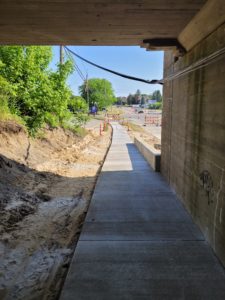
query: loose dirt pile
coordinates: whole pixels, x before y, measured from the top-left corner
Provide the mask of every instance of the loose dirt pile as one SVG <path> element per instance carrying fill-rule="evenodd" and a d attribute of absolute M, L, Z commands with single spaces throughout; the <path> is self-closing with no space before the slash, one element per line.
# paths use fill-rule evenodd
<path fill-rule="evenodd" d="M 77 136 L 71 132 L 61 129 L 45 130 L 41 139 L 30 139 L 20 125 L 9 123 L 0 123 L 0 241 L 0 299 L 21 299 L 25 300 L 34 299 L 57 299 L 62 284 L 85 216 L 94 187 L 99 169 L 102 164 L 107 150 L 110 143 L 111 133 L 110 129 L 101 136 L 95 130 L 91 131 L 83 138 Z"/>

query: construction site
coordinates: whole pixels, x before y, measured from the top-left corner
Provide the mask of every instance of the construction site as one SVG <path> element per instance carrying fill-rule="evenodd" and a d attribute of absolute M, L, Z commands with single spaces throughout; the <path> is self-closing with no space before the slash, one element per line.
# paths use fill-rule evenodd
<path fill-rule="evenodd" d="M 74 0 L 1 0 L 0 5 L 0 45 L 33 45 L 140 46 L 145 51 L 164 51 L 163 78 L 151 78 L 146 84 L 161 84 L 163 93 L 163 109 L 159 111 L 144 110 L 140 113 L 129 106 L 103 112 L 96 117 L 90 118 L 82 128 L 84 134 L 73 133 L 68 129 L 45 127 L 38 138 L 32 138 L 21 124 L 0 121 L 0 300 L 7 300 L 111 300 L 225 300 L 225 4 L 224 0 L 90 0 L 86 1 Z"/>

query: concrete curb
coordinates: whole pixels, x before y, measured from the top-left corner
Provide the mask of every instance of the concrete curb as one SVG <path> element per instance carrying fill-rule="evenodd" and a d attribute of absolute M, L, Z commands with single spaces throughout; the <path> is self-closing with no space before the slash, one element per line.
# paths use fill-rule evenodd
<path fill-rule="evenodd" d="M 161 153 L 160 153 L 144 141 L 143 140 L 136 137 L 134 137 L 134 143 L 153 169 L 154 171 L 159 172 L 160 172 Z"/>

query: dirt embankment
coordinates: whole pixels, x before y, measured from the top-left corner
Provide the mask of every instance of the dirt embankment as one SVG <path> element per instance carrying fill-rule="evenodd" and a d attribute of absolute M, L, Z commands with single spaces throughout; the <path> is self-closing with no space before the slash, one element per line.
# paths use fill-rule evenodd
<path fill-rule="evenodd" d="M 95 184 L 98 172 L 110 143 L 111 132 L 109 128 L 100 138 L 98 132 L 91 131 L 82 139 L 71 132 L 61 129 L 45 130 L 42 138 L 36 139 L 30 139 L 22 127 L 14 123 L 0 123 L 0 244 L 0 299 L 21 299 L 25 300 L 34 299 L 57 299 L 58 294 L 69 264 Z"/>

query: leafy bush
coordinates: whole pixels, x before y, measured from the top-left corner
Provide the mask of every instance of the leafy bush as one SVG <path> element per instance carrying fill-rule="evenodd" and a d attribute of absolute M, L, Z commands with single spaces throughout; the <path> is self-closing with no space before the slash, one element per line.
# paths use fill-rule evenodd
<path fill-rule="evenodd" d="M 68 102 L 68 108 L 73 115 L 72 122 L 75 126 L 79 126 L 80 124 L 84 124 L 87 122 L 88 118 L 88 105 L 82 97 L 78 96 L 72 96 Z"/>
<path fill-rule="evenodd" d="M 68 103 L 72 95 L 71 91 L 67 86 L 66 81 L 69 75 L 73 70 L 73 65 L 71 61 L 66 61 L 63 65 L 58 65 L 56 73 L 47 69 L 52 58 L 52 48 L 44 46 L 2 46 L 0 49 L 0 75 L 2 79 L 0 82 L 0 94 L 2 90 L 7 91 L 7 95 L 4 95 L 5 107 L 7 106 L 10 112 L 19 116 L 23 119 L 31 135 L 34 135 L 46 123 L 52 126 L 56 126 L 61 125 L 72 116 L 68 109 Z"/>
<path fill-rule="evenodd" d="M 153 104 L 151 104 L 149 105 L 149 109 L 162 109 L 162 102 L 157 102 Z"/>
<path fill-rule="evenodd" d="M 8 101 L 9 101 L 9 97 L 13 97 L 14 94 L 13 87 L 9 82 L 0 75 L 0 120 L 4 120 L 2 121 L 9 120 L 14 120 L 19 123 L 22 124 L 23 124 L 22 120 L 16 114 L 12 114 L 9 108 Z M 1 64 L 0 67 L 1 69 Z"/>

